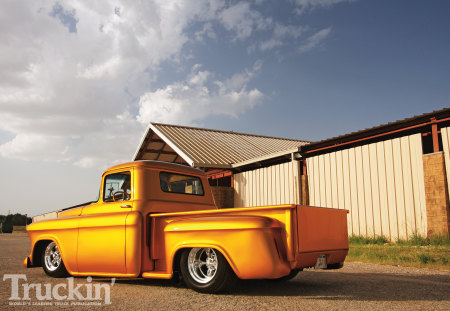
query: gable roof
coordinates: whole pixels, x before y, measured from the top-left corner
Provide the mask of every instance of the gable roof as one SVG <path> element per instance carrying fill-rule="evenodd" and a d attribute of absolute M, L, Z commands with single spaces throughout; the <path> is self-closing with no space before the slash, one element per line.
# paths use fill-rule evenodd
<path fill-rule="evenodd" d="M 192 127 L 154 123 L 150 123 L 134 156 L 134 160 L 157 160 L 178 163 L 186 163 L 191 166 L 195 167 L 214 168 L 232 168 L 233 164 L 247 161 L 251 159 L 258 158 L 283 151 L 297 149 L 301 146 L 308 144 L 309 142 L 301 140 L 290 139 L 225 131 Z"/>

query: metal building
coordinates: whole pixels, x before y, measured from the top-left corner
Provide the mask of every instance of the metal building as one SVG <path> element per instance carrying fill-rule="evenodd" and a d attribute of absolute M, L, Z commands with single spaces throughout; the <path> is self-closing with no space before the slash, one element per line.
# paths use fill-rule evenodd
<path fill-rule="evenodd" d="M 449 213 L 448 176 L 445 169 L 450 167 L 448 132 L 450 124 L 450 108 L 433 112 L 310 144 L 301 149 L 301 153 L 306 162 L 309 204 L 349 209 L 351 215 L 348 219 L 349 234 L 373 236 L 382 235 L 394 240 L 407 238 L 413 235 L 419 235 L 448 234 L 450 225 Z"/>
<path fill-rule="evenodd" d="M 349 210 L 348 224 L 349 234 L 372 236 L 382 235 L 392 240 L 405 239 L 413 235 L 448 234 L 450 226 L 449 207 L 450 145 L 450 108 L 441 110 L 317 142 L 312 142 L 188 127 L 151 123 L 133 159 L 154 159 L 185 164 L 204 169 L 208 174 L 217 205 L 221 207 L 242 207 L 292 203 L 336 208 Z"/>

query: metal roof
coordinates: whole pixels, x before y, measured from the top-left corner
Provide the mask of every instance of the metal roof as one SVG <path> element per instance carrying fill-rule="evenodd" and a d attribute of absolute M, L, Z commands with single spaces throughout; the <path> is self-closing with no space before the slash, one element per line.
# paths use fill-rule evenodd
<path fill-rule="evenodd" d="M 400 133 L 405 131 L 414 129 L 418 130 L 422 127 L 426 126 L 434 122 L 448 122 L 450 117 L 450 108 L 443 108 L 443 109 L 395 121 L 373 127 L 326 139 L 309 144 L 300 148 L 301 155 L 305 157 L 305 153 L 311 153 L 319 150 L 323 150 L 351 144 L 356 142 L 384 136 L 395 133 Z M 430 121 L 434 119 L 436 121 Z"/>
<path fill-rule="evenodd" d="M 180 163 L 186 163 L 193 167 L 216 168 L 232 168 L 233 164 L 244 162 L 257 158 L 262 158 L 274 154 L 286 151 L 291 151 L 309 143 L 307 141 L 266 136 L 192 127 L 154 123 L 150 123 L 134 156 L 134 160 L 156 160 Z"/>
<path fill-rule="evenodd" d="M 284 156 L 288 156 L 291 157 L 293 153 L 297 153 L 300 151 L 300 147 L 295 147 L 297 148 L 289 149 L 285 150 L 265 155 L 255 158 L 251 158 L 251 159 L 232 164 L 233 169 L 234 168 L 239 168 L 245 166 L 247 166 L 251 164 L 260 163 L 267 160 L 279 158 Z"/>

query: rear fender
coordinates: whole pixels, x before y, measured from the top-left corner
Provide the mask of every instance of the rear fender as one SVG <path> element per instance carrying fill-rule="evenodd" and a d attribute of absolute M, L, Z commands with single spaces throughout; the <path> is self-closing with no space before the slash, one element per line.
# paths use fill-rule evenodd
<path fill-rule="evenodd" d="M 175 220 L 168 223 L 164 229 L 164 241 L 160 241 L 165 245 L 165 252 L 153 254 L 157 257 L 165 258 L 168 273 L 173 273 L 173 261 L 177 252 L 184 248 L 203 247 L 213 248 L 221 252 L 226 259 L 237 276 L 242 279 L 277 278 L 289 273 L 290 268 L 283 250 L 283 245 L 278 245 L 282 239 L 282 230 L 278 221 L 267 217 L 259 216 L 218 216 L 214 217 L 203 217 Z"/>

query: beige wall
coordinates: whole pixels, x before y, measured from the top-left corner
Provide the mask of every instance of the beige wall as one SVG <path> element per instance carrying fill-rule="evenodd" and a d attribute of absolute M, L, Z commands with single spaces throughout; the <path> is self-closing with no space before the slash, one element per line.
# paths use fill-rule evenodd
<path fill-rule="evenodd" d="M 450 128 L 448 127 L 446 128 L 441 128 L 441 135 L 442 139 L 444 156 L 446 171 L 447 181 L 447 185 L 450 185 L 450 134 Z M 450 198 L 450 187 L 448 187 L 449 195 Z"/>
<path fill-rule="evenodd" d="M 424 178 L 421 138 L 420 134 L 408 136 L 338 151 L 331 153 L 313 157 L 307 159 L 310 205 L 329 207 L 349 210 L 348 224 L 349 234 L 368 236 L 374 236 L 383 235 L 392 240 L 405 239 L 415 233 L 426 237 L 427 231 Z"/>
<path fill-rule="evenodd" d="M 233 185 L 235 190 L 234 201 L 234 207 L 244 207 L 289 204 L 299 204 L 299 161 L 292 161 L 290 162 L 271 166 L 241 173 L 235 174 L 233 179 L 234 181 Z"/>

